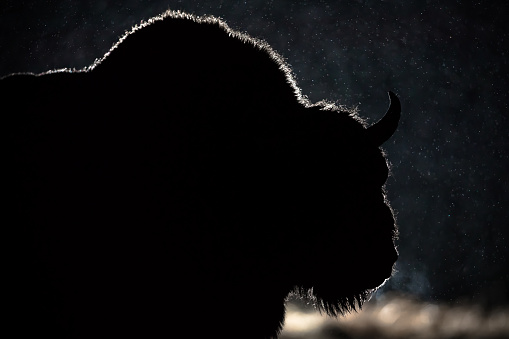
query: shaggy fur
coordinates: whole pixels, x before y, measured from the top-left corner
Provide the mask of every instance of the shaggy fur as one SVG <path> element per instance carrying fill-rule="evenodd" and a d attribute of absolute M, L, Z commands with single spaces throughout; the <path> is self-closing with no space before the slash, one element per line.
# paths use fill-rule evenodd
<path fill-rule="evenodd" d="M 3 134 L 7 136 L 6 168 L 4 199 L 8 200 L 4 219 L 5 239 L 10 243 L 6 278 L 11 286 L 3 290 L 10 298 L 4 304 L 11 318 L 4 321 L 22 337 L 46 336 L 68 338 L 183 336 L 187 337 L 256 338 L 276 337 L 283 325 L 286 297 L 292 292 L 313 299 L 320 310 L 334 316 L 360 307 L 368 295 L 390 277 L 397 254 L 394 245 L 396 226 L 382 188 L 389 173 L 383 152 L 365 137 L 366 127 L 353 113 L 325 102 L 311 105 L 301 94 L 287 64 L 266 43 L 230 29 L 224 22 L 212 17 L 199 18 L 176 12 L 168 12 L 132 29 L 103 57 L 84 70 L 55 70 L 42 74 L 16 74 L 0 80 L 3 114 Z"/>

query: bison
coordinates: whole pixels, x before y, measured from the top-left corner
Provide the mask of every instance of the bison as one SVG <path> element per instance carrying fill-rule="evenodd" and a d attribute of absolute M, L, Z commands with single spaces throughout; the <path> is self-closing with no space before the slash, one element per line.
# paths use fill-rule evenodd
<path fill-rule="evenodd" d="M 132 28 L 104 56 L 85 69 L 52 70 L 41 74 L 14 74 L 0 80 L 3 116 L 3 134 L 8 136 L 4 162 L 5 240 L 9 244 L 4 276 L 10 287 L 3 289 L 8 327 L 20 337 L 48 335 L 53 338 L 142 337 L 183 336 L 187 337 L 258 338 L 277 337 L 285 321 L 285 300 L 292 294 L 311 299 L 319 310 L 333 317 L 361 307 L 367 297 L 390 277 L 398 254 L 394 243 L 397 233 L 393 212 L 387 201 L 384 184 L 390 172 L 380 145 L 393 135 L 400 117 L 400 102 L 390 91 L 390 108 L 380 121 L 369 127 L 353 112 L 326 101 L 311 104 L 298 88 L 289 66 L 267 43 L 233 30 L 218 18 L 169 11 Z"/>

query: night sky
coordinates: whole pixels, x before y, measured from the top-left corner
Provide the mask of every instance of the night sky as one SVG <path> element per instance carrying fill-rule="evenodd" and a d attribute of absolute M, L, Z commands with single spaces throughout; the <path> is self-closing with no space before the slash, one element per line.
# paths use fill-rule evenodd
<path fill-rule="evenodd" d="M 358 107 L 360 115 L 375 123 L 384 113 L 388 105 L 387 90 L 397 92 L 402 104 L 402 119 L 398 131 L 384 147 L 392 164 L 392 176 L 388 182 L 389 197 L 395 210 L 400 228 L 398 272 L 380 293 L 391 291 L 408 292 L 424 300 L 453 303 L 466 300 L 490 307 L 509 303 L 509 114 L 508 110 L 509 88 L 509 29 L 503 27 L 509 20 L 509 2 L 493 1 L 316 1 L 96 1 L 89 3 L 72 1 L 3 1 L 0 10 L 0 76 L 23 71 L 38 72 L 58 68 L 82 68 L 104 54 L 125 30 L 142 20 L 158 14 L 167 9 L 181 10 L 199 15 L 210 14 L 221 17 L 232 27 L 268 41 L 292 66 L 302 91 L 313 101 L 328 99 L 350 107 Z"/>

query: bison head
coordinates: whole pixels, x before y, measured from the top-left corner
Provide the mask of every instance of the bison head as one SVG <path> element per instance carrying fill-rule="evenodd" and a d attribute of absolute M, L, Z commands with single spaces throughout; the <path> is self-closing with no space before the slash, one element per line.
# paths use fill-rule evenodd
<path fill-rule="evenodd" d="M 394 243 L 398 233 L 391 208 L 387 200 L 384 186 L 389 174 L 389 169 L 383 153 L 378 146 L 392 135 L 396 128 L 400 114 L 400 103 L 394 93 L 390 92 L 391 104 L 387 113 L 379 122 L 368 128 L 360 128 L 343 121 L 340 113 L 327 111 L 313 112 L 313 117 L 324 115 L 320 131 L 316 133 L 310 147 L 297 168 L 299 180 L 293 180 L 301 194 L 295 192 L 294 211 L 296 228 L 291 231 L 298 234 L 293 245 L 296 250 L 289 259 L 294 271 L 298 294 L 313 299 L 318 309 L 334 316 L 362 306 L 363 301 L 393 274 L 393 266 L 398 256 Z M 330 128 L 337 131 L 326 135 Z"/>

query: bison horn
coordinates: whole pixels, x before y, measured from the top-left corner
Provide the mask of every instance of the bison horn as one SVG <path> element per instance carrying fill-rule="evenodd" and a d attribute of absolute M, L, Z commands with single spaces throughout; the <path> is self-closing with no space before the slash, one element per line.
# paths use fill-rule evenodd
<path fill-rule="evenodd" d="M 382 145 L 386 141 L 393 135 L 398 125 L 401 113 L 401 106 L 400 102 L 398 98 L 393 92 L 389 91 L 390 103 L 388 110 L 382 119 L 367 129 L 368 135 L 371 140 L 378 146 Z"/>

